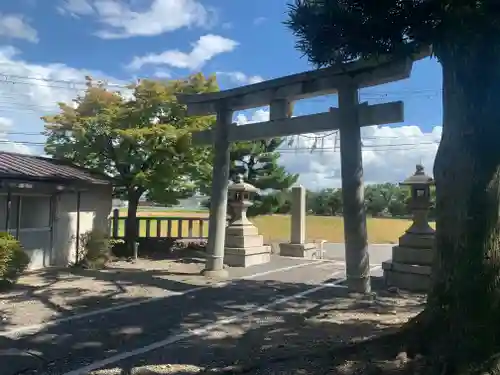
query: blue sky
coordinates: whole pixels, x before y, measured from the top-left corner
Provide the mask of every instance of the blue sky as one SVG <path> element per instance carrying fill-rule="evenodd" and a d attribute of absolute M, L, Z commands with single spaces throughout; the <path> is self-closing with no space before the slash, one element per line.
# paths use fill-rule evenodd
<path fill-rule="evenodd" d="M 19 0 L 1 3 L 0 8 L 0 122 L 4 129 L 3 149 L 39 153 L 41 148 L 35 143 L 44 141 L 42 136 L 17 134 L 40 132 L 44 127 L 37 117 L 51 110 L 57 100 L 69 100 L 77 94 L 86 73 L 96 78 L 106 78 L 109 82 L 123 84 L 138 77 L 176 78 L 201 70 L 205 73 L 217 73 L 221 87 L 226 88 L 313 69 L 295 48 L 293 35 L 281 23 L 286 18 L 287 0 L 220 1 L 215 0 Z M 367 182 L 397 180 L 412 172 L 415 162 L 423 161 L 430 170 L 440 134 L 441 114 L 441 68 L 435 60 L 428 59 L 415 63 L 411 79 L 362 91 L 360 98 L 373 103 L 400 100 L 405 101 L 405 123 L 363 129 L 366 148 L 364 155 Z M 283 163 L 291 170 L 304 174 L 303 182 L 319 187 L 338 184 L 339 156 L 333 136 L 317 140 L 323 151 L 286 150 L 283 154 Z M 336 99 L 321 97 L 301 103 L 296 109 L 296 114 L 325 111 Z M 256 111 L 247 111 L 238 118 L 240 122 L 266 120 L 267 112 L 263 109 Z M 292 149 L 309 147 L 314 140 L 313 134 L 295 138 Z M 11 145 L 7 140 L 19 142 Z"/>

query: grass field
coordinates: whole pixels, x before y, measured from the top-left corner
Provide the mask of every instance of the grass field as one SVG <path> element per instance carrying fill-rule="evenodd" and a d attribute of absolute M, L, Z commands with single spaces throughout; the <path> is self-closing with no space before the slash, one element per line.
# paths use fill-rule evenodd
<path fill-rule="evenodd" d="M 397 243 L 398 239 L 411 224 L 410 220 L 383 218 L 368 218 L 367 225 L 369 243 L 375 244 L 380 243 Z M 306 220 L 306 233 L 308 241 L 319 240 L 326 240 L 329 242 L 344 242 L 343 227 L 343 218 L 339 217 L 330 217 L 308 216 Z M 258 217 L 251 219 L 259 229 L 259 233 L 263 235 L 267 243 L 274 242 L 289 241 L 290 235 L 290 216 L 286 215 L 271 215 Z M 179 211 L 156 211 L 140 210 L 137 216 L 144 217 L 159 216 L 163 217 L 196 218 L 205 218 L 208 216 L 207 212 Z M 150 236 L 156 236 L 158 227 L 156 221 L 152 220 L 150 226 Z M 178 236 L 178 223 L 174 220 L 171 224 L 171 232 L 172 236 Z M 199 222 L 195 221 L 192 225 L 194 235 L 198 235 L 200 228 Z M 165 221 L 160 224 L 161 235 L 165 236 L 167 232 L 167 224 Z M 146 224 L 143 220 L 140 225 L 140 230 L 141 236 L 145 236 L 146 232 Z M 188 235 L 188 224 L 184 222 L 182 230 L 183 237 Z M 124 229 L 124 222 L 120 223 L 119 233 L 123 235 Z M 203 233 L 206 237 L 208 230 L 208 225 L 204 224 Z M 126 212 L 121 212 L 122 216 L 126 216 Z"/>

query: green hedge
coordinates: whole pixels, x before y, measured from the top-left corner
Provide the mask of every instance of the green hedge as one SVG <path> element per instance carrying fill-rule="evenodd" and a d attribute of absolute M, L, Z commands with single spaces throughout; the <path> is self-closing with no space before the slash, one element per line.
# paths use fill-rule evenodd
<path fill-rule="evenodd" d="M 8 233 L 4 232 L 0 232 L 0 281 L 10 283 L 14 283 L 27 268 L 30 260 L 28 256 L 24 251 L 19 241 L 14 237 Z"/>

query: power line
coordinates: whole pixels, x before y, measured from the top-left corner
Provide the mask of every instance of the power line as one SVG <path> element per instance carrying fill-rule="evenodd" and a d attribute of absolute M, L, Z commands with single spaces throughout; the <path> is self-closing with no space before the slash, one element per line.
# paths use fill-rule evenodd
<path fill-rule="evenodd" d="M 0 131 L 0 135 L 15 135 L 34 136 L 41 136 L 45 135 L 44 132 L 18 132 L 12 131 L 14 132 L 8 131 L 1 131 L 1 128 Z"/>
<path fill-rule="evenodd" d="M 0 139 L 0 143 L 7 144 L 11 144 L 30 145 L 43 146 L 47 143 L 43 142 L 38 142 L 20 141 L 16 141 L 4 139 Z"/>
<path fill-rule="evenodd" d="M 68 85 L 82 86 L 86 87 L 87 81 L 55 79 L 44 77 L 22 75 L 5 72 L 0 72 L 0 77 L 4 77 L 4 81 L 0 79 L 0 83 L 3 82 L 14 83 L 39 84 L 32 82 L 25 82 L 20 80 L 24 80 L 50 83 L 51 84 L 55 83 Z M 379 96 L 409 94 L 419 94 L 442 93 L 443 89 L 402 89 L 400 90 L 378 91 L 360 92 L 360 96 L 367 96 L 374 95 Z M 101 80 L 96 80 L 97 82 L 101 82 L 106 85 L 104 86 L 128 89 L 130 85 L 123 83 L 118 83 L 110 82 L 105 79 Z M 319 100 L 328 98 L 328 96 L 323 96 L 321 97 L 312 98 L 308 100 L 320 99 Z M 66 86 L 53 86 L 57 88 L 69 88 Z M 329 97 L 334 97 L 333 95 Z"/>
<path fill-rule="evenodd" d="M 80 85 L 87 86 L 87 81 L 68 80 L 47 78 L 47 77 L 28 76 L 24 75 L 13 74 L 6 72 L 0 72 L 0 76 L 4 77 L 6 79 L 12 79 L 31 80 L 50 83 L 59 83 L 71 85 Z M 109 82 L 105 79 L 100 80 L 96 80 L 96 82 L 99 82 L 111 87 L 127 88 L 129 86 L 126 84 L 121 84 L 117 83 Z"/>
<path fill-rule="evenodd" d="M 392 144 L 370 145 L 365 145 L 362 147 L 364 151 L 380 151 L 403 150 L 407 150 L 420 147 L 422 146 L 437 145 L 440 143 L 438 142 L 421 142 L 419 143 L 410 143 Z M 288 148 L 279 150 L 280 153 L 284 152 L 289 153 L 293 153 L 297 151 L 307 151 L 311 152 L 318 151 L 340 151 L 339 147 L 335 147 L 319 147 L 315 148 L 311 147 L 306 147 Z"/>
<path fill-rule="evenodd" d="M 363 151 L 407 151 L 425 146 L 438 145 L 438 142 L 423 142 L 419 143 L 410 143 L 392 144 L 370 145 L 363 147 Z M 319 148 L 303 147 L 296 148 L 291 148 L 281 149 L 276 152 L 283 153 L 301 153 L 305 152 L 309 153 L 326 151 L 341 152 L 337 147 L 323 147 Z M 41 146 L 45 146 L 46 142 L 22 141 L 10 140 L 4 139 L 0 139 L 0 144 L 15 144 L 22 145 Z"/>

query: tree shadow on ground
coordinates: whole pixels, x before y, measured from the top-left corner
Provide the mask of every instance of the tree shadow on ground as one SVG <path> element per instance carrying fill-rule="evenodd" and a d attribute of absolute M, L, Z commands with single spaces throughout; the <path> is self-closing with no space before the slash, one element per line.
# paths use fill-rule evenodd
<path fill-rule="evenodd" d="M 36 282 L 30 283 L 28 279 L 13 287 L 10 291 L 0 294 L 0 316 L 11 316 L 9 320 L 0 320 L 0 333 L 14 329 L 22 326 L 41 323 L 48 320 L 66 318 L 79 314 L 87 314 L 97 309 L 114 308 L 119 305 L 141 301 L 173 293 L 182 293 L 197 286 L 188 282 L 172 280 L 167 271 L 113 268 L 105 270 L 86 270 L 82 269 L 62 270 L 53 270 L 36 273 Z"/>
<path fill-rule="evenodd" d="M 166 294 L 184 292 L 197 286 L 192 282 L 197 276 L 199 280 L 198 285 L 205 285 L 210 282 L 199 275 L 204 261 L 197 252 L 183 249 L 172 253 L 166 257 L 146 258 L 152 262 L 146 265 L 153 267 L 157 264 L 159 269 L 142 269 L 140 263 L 124 265 L 112 262 L 103 270 L 84 269 L 79 267 L 65 268 L 54 268 L 41 271 L 31 272 L 23 276 L 18 283 L 0 293 L 0 315 L 25 315 L 17 318 L 18 324 L 40 323 L 29 319 L 31 314 L 28 310 L 33 310 L 33 305 L 39 306 L 39 313 L 43 309 L 42 320 L 67 317 L 71 315 L 85 313 L 93 309 L 111 307 L 124 303 Z M 0 332 L 13 328 L 16 323 L 16 318 L 9 321 L 0 322 Z M 168 269 L 188 268 L 188 272 L 175 272 Z M 168 263 L 154 262 L 167 259 Z"/>
<path fill-rule="evenodd" d="M 370 302 L 346 296 L 346 289 L 329 287 L 311 292 L 309 284 L 239 279 L 223 287 L 210 287 L 191 293 L 154 300 L 110 313 L 53 324 L 36 333 L 20 337 L 0 336 L 0 350 L 8 350 L 8 354 L 0 356 L 1 375 L 28 374 L 63 374 L 87 364 L 114 357 L 105 368 L 105 374 L 139 374 L 136 367 L 149 366 L 148 374 L 195 373 L 201 369 L 254 363 L 284 356 L 307 357 L 308 353 L 322 351 L 352 340 L 370 337 L 396 326 L 421 309 L 422 296 L 408 296 L 403 304 L 401 297 L 377 296 Z M 26 353 L 34 353 L 38 356 L 26 362 Z M 377 314 L 369 310 L 377 304 Z M 376 316 L 389 316 L 391 319 L 380 319 Z M 290 297 L 299 294 L 295 299 Z M 273 304 L 280 299 L 281 303 Z"/>

